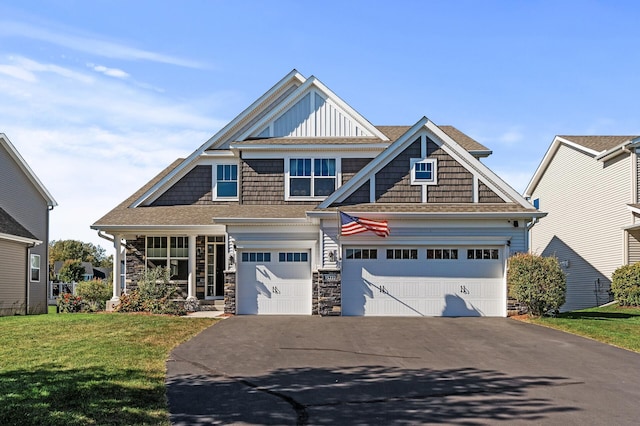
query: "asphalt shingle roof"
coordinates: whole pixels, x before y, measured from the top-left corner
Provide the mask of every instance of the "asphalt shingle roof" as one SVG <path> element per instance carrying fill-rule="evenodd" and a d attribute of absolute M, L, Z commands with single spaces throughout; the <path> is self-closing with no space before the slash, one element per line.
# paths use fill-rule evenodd
<path fill-rule="evenodd" d="M 37 238 L 14 218 L 10 215 L 3 209 L 0 206 L 0 233 L 10 235 L 37 240 Z"/>
<path fill-rule="evenodd" d="M 640 136 L 587 136 L 565 135 L 559 135 L 558 137 L 568 140 L 589 149 L 599 152 L 603 152 L 616 147 L 626 142 L 639 137 Z"/>

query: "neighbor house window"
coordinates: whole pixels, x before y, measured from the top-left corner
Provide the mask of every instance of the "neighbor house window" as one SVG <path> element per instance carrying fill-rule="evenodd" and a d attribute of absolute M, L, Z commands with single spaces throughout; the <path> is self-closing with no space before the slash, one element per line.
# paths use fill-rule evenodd
<path fill-rule="evenodd" d="M 288 196 L 293 197 L 326 197 L 335 191 L 337 179 L 336 163 L 336 159 L 322 158 L 311 159 L 309 158 L 289 159 L 289 191 Z"/>
<path fill-rule="evenodd" d="M 36 254 L 31 254 L 30 263 L 30 268 L 31 274 L 30 272 L 31 281 L 40 281 L 40 262 L 41 258 L 40 255 Z"/>
<path fill-rule="evenodd" d="M 189 249 L 188 242 L 188 237 L 147 237 L 147 244 L 146 251 L 148 267 L 170 267 L 170 279 L 179 280 L 188 280 L 188 253 Z"/>
<path fill-rule="evenodd" d="M 216 182 L 215 184 L 216 198 L 238 198 L 238 166 L 235 164 L 218 164 L 216 167 Z"/>
<path fill-rule="evenodd" d="M 411 184 L 437 184 L 437 163 L 436 159 L 411 159 Z"/>

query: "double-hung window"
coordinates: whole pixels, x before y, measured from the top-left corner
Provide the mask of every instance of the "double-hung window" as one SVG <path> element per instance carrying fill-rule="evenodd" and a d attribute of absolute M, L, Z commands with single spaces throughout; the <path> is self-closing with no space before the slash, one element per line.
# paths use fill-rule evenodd
<path fill-rule="evenodd" d="M 216 198 L 238 198 L 238 164 L 218 164 L 216 167 L 216 175 L 215 192 Z"/>
<path fill-rule="evenodd" d="M 289 160 L 289 182 L 288 197 L 326 197 L 335 191 L 337 179 L 336 160 L 331 158 L 293 158 Z"/>
<path fill-rule="evenodd" d="M 30 277 L 31 281 L 40 281 L 40 271 L 41 267 L 40 262 L 41 258 L 39 254 L 31 254 L 30 265 Z"/>

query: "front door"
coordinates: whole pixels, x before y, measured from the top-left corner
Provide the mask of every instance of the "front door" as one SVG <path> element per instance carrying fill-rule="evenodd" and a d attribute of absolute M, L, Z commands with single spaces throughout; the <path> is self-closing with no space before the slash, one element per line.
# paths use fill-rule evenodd
<path fill-rule="evenodd" d="M 206 266 L 206 280 L 205 299 L 222 299 L 224 295 L 224 279 L 225 257 L 225 250 L 224 237 L 217 236 L 219 237 L 207 237 Z"/>

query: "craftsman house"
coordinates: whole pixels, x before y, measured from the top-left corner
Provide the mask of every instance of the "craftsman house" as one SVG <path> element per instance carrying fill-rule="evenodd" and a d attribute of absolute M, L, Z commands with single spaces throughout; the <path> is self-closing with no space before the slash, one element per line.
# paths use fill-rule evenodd
<path fill-rule="evenodd" d="M 425 117 L 408 126 L 374 126 L 315 77 L 306 78 L 293 70 L 187 158 L 178 160 L 91 226 L 103 236 L 112 239 L 117 249 L 114 264 L 126 263 L 126 276 L 114 275 L 114 304 L 122 288 L 131 289 L 143 269 L 155 265 L 170 266 L 173 280 L 183 286 L 187 298 L 223 300 L 225 312 L 237 314 L 282 314 L 430 316 L 506 316 L 506 262 L 510 253 L 528 251 L 528 225 L 544 215 L 479 161 L 492 152 L 454 127 L 437 125 Z"/>
<path fill-rule="evenodd" d="M 37 314 L 47 312 L 49 212 L 57 203 L 6 136 L 0 132 L 0 315 Z"/>
<path fill-rule="evenodd" d="M 640 136 L 555 136 L 524 194 L 549 215 L 531 230 L 531 251 L 544 255 L 556 255 L 567 276 L 567 299 L 562 311 L 579 309 L 601 305 L 611 300 L 610 287 L 612 274 L 619 266 L 640 261 L 640 172 L 638 151 Z"/>

